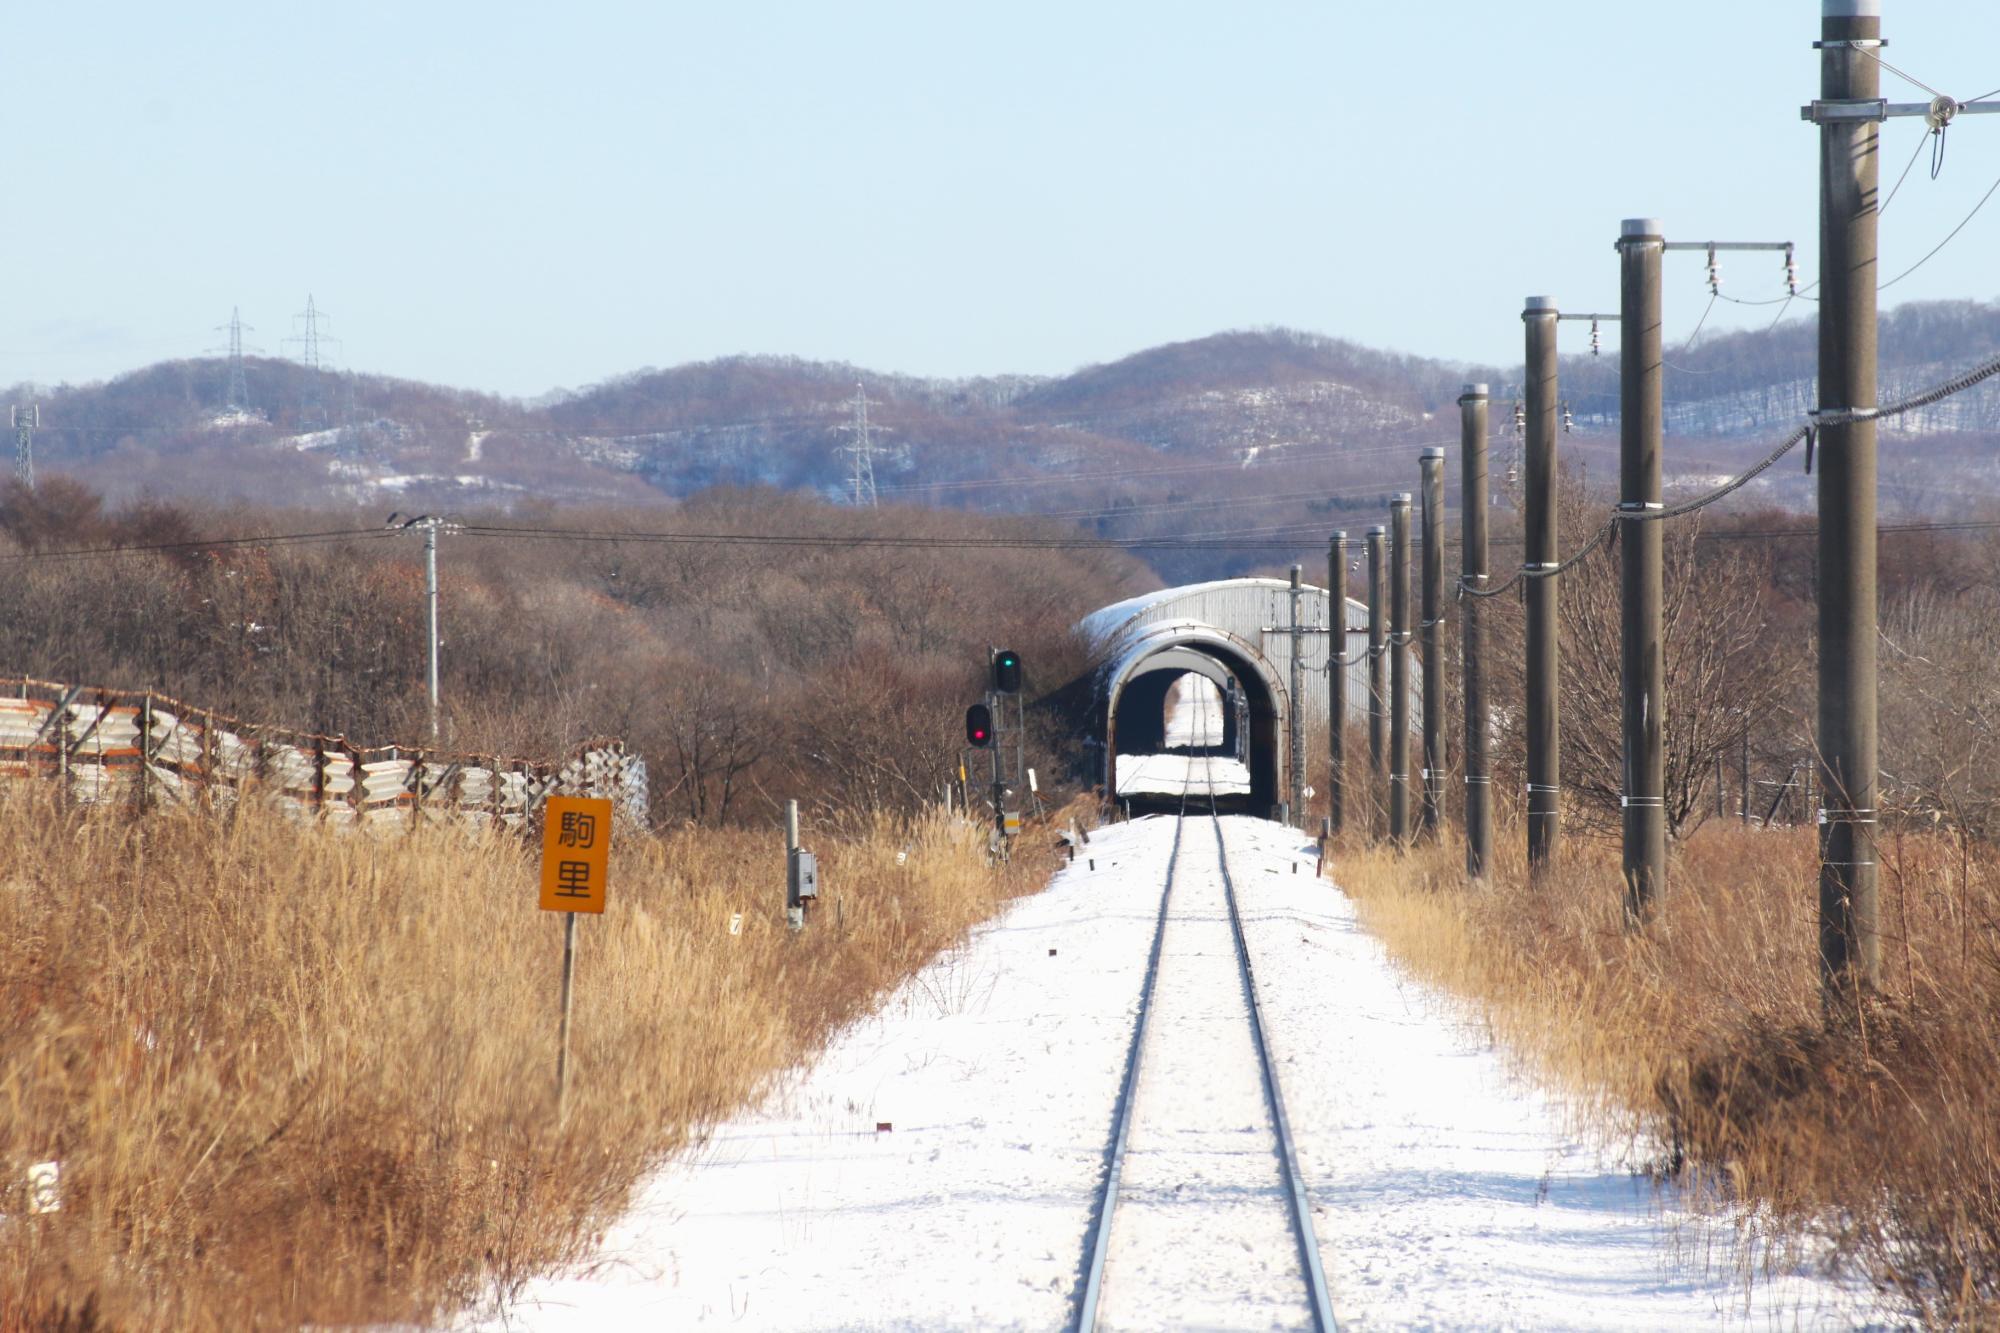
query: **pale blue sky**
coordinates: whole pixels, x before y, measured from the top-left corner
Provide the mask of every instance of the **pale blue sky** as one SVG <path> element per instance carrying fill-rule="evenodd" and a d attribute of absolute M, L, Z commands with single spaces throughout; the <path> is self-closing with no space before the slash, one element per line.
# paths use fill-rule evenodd
<path fill-rule="evenodd" d="M 1660 215 L 1671 238 L 1795 239 L 1815 272 L 1815 133 L 1797 115 L 1816 88 L 1817 0 L 1691 0 L 1676 7 L 1574 0 L 1540 4 L 852 4 L 121 3 L 12 5 L 1 19 L 8 274 L 0 289 L 0 382 L 85 380 L 214 346 L 233 304 L 274 354 L 310 291 L 331 315 L 343 366 L 518 394 L 734 352 L 788 353 L 927 375 L 1057 371 L 1225 328 L 1281 323 L 1418 354 L 1496 361 L 1518 359 L 1520 298 L 1547 291 L 1572 310 L 1615 302 L 1614 238 L 1622 216 Z M 2000 88 L 2000 4 L 1885 2 L 1890 61 L 1961 99 Z M 1938 182 L 1920 161 L 1883 223 L 1885 277 L 1923 255 L 2000 176 L 2000 116 L 1960 120 Z M 2000 296 L 2000 198 L 1945 252 L 1883 299 Z M 1699 257 L 1675 256 L 1667 284 L 1670 331 L 1692 329 L 1706 301 Z M 1725 291 L 1759 298 L 1780 290 L 1778 260 L 1729 256 Z M 1919 141 L 1920 126 L 1899 121 L 1884 141 L 1885 189 Z M 1770 316 L 1719 306 L 1711 328 Z"/>

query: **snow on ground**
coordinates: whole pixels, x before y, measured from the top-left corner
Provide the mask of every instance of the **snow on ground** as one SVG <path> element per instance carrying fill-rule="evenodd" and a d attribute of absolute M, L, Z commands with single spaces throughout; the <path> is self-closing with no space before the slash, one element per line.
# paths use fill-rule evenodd
<path fill-rule="evenodd" d="M 1179 796 L 1185 792 L 1201 796 L 1212 791 L 1216 795 L 1244 794 L 1250 792 L 1250 773 L 1244 762 L 1231 759 L 1216 759 L 1190 776 L 1187 756 L 1183 752 L 1139 755 L 1122 754 L 1118 756 L 1118 789 L 1121 796 L 1150 795 Z"/>
<path fill-rule="evenodd" d="M 1175 821 L 1161 816 L 1098 831 L 1080 860 L 913 979 L 762 1105 L 718 1127 L 700 1148 L 647 1180 L 587 1265 L 533 1284 L 485 1327 L 538 1330 L 654 1329 L 708 1325 L 812 1329 L 1061 1328 L 1071 1319 Z M 1604 1161 L 1566 1132 L 1561 1105 L 1509 1075 L 1507 1059 L 1441 997 L 1401 975 L 1359 925 L 1351 902 L 1314 874 L 1309 844 L 1275 824 L 1232 816 L 1223 822 L 1270 1032 L 1338 1314 L 1344 1327 L 1556 1328 L 1847 1327 L 1866 1318 L 1866 1301 L 1819 1279 L 1789 1275 L 1747 1291 L 1734 1272 L 1676 1263 L 1675 1235 L 1707 1227 L 1615 1161 Z M 1185 1065 L 1142 1095 L 1212 1116 L 1218 1130 L 1248 1113 L 1208 1085 L 1233 1065 Z M 1213 1324 L 1268 1324 L 1273 1311 L 1209 1307 L 1180 1313 Z M 1267 1253 L 1276 1242 L 1216 1215 L 1216 1232 Z M 1214 840 L 1191 823 L 1189 850 Z M 1200 995 L 1156 1001 L 1200 1009 Z M 1222 970 L 1190 987 L 1224 986 Z M 1214 916 L 1192 896 L 1183 911 Z"/>
<path fill-rule="evenodd" d="M 1101 831 L 1047 892 L 1023 900 L 899 990 L 879 1013 L 843 1033 L 813 1068 L 758 1109 L 718 1128 L 702 1149 L 648 1181 L 587 1272 L 536 1284 L 496 1328 L 551 1330 L 670 1328 L 704 1324 L 807 1329 L 1058 1328 L 1068 1316 L 1081 1272 L 1083 1236 L 1101 1171 L 1154 926 L 1172 821 L 1156 818 Z"/>
<path fill-rule="evenodd" d="M 1214 682 L 1202 676 L 1190 673 L 1183 676 L 1169 691 L 1168 708 L 1164 724 L 1166 742 L 1171 747 L 1206 747 L 1223 745 L 1226 732 L 1221 694 Z"/>
<path fill-rule="evenodd" d="M 1165 723 L 1165 742 L 1180 753 L 1122 754 L 1116 759 L 1119 795 L 1245 794 L 1250 791 L 1250 773 L 1242 760 L 1218 758 L 1190 767 L 1186 749 L 1221 746 L 1225 737 L 1220 690 L 1206 678 L 1189 673 L 1169 693 Z"/>
<path fill-rule="evenodd" d="M 1290 1196 L 1240 976 L 1216 842 L 1210 821 L 1197 818 L 1184 826 L 1105 1274 L 1098 1325 L 1107 1329 L 1150 1329 L 1174 1326 L 1311 1328 L 1311 1308 L 1290 1212 Z"/>
<path fill-rule="evenodd" d="M 296 434 L 283 440 L 302 452 L 334 446 L 340 442 L 345 428 L 336 427 L 319 431 Z"/>
<path fill-rule="evenodd" d="M 1731 1219 L 1692 1215 L 1674 1196 L 1571 1135 L 1560 1099 L 1526 1085 L 1485 1035 L 1445 996 L 1402 975 L 1359 922 L 1352 901 L 1313 878 L 1313 845 L 1273 822 L 1227 817 L 1225 834 L 1278 1070 L 1309 1190 L 1336 1313 L 1348 1327 L 1669 1328 L 1847 1328 L 1868 1322 L 1869 1298 L 1823 1279 L 1792 1273 L 1748 1287 L 1723 1255 L 1711 1267 L 1691 1251 L 1701 1237 L 1727 1233 Z"/>

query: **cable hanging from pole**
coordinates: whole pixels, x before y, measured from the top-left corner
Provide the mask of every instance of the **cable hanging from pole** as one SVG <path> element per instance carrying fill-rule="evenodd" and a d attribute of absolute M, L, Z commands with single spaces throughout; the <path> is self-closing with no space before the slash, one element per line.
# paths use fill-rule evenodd
<path fill-rule="evenodd" d="M 1460 596 L 1494 597 L 1511 590 L 1525 579 L 1553 577 L 1573 567 L 1611 536 L 1618 524 L 1628 522 L 1653 522 L 1679 517 L 1706 508 L 1747 485 L 1799 445 L 1812 439 L 1821 427 L 1900 416 L 1954 396 L 2000 374 L 2000 358 L 1995 358 L 1934 387 L 1873 409 L 1840 408 L 1815 410 L 1810 421 L 1794 430 L 1751 467 L 1712 491 L 1679 503 L 1649 510 L 1614 510 L 1604 523 L 1577 551 L 1554 565 L 1538 569 L 1521 568 L 1503 584 L 1492 588 L 1473 588 L 1461 578 L 1459 585 Z"/>

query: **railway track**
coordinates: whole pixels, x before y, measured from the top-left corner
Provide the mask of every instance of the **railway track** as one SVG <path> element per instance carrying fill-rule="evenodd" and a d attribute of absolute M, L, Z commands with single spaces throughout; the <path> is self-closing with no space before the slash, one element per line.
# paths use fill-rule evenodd
<path fill-rule="evenodd" d="M 1192 754 L 1114 1125 L 1105 1182 L 1091 1231 L 1077 1329 L 1202 1325 L 1336 1328 L 1306 1191 L 1270 1050 L 1214 796 L 1197 790 L 1196 775 L 1208 760 Z"/>

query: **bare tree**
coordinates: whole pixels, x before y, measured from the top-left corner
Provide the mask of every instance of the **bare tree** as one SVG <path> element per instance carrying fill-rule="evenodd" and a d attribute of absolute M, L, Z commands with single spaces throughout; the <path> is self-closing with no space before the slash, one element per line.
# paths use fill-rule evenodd
<path fill-rule="evenodd" d="M 1717 761 L 1735 753 L 1747 728 L 1798 698 L 1806 645 L 1773 627 L 1773 592 L 1767 553 L 1701 540 L 1700 518 L 1688 518 L 1669 529 L 1665 545 L 1663 643 L 1665 794 L 1670 834 L 1681 837 L 1710 814 Z M 1585 799 L 1575 814 L 1585 827 L 1615 824 L 1623 790 L 1620 669 L 1619 550 L 1565 575 L 1559 607 L 1562 629 L 1563 767 L 1565 783 Z"/>

